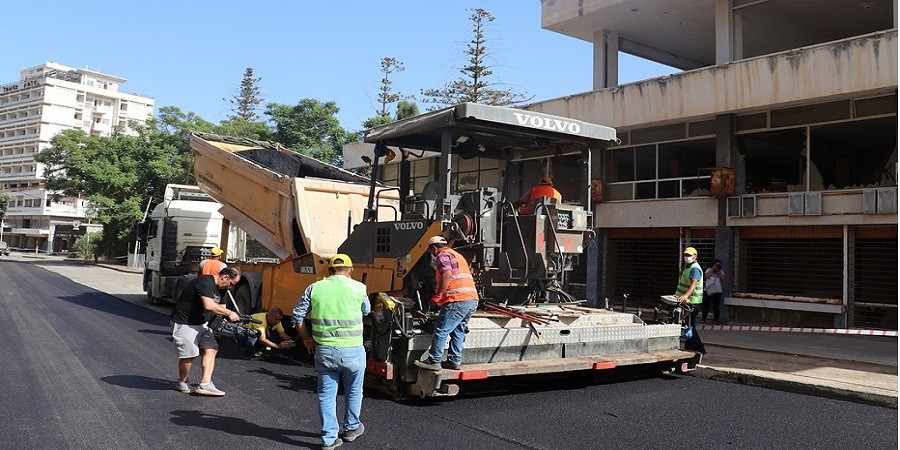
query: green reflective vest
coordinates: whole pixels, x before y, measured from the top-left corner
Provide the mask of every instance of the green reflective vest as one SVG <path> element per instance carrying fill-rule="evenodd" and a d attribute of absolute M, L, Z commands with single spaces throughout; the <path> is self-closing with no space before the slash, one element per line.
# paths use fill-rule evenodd
<path fill-rule="evenodd" d="M 312 290 L 310 301 L 311 306 L 310 313 L 311 327 L 313 338 L 319 345 L 338 347 L 356 347 L 362 345 L 363 323 L 362 310 L 367 294 L 365 285 L 346 276 L 333 275 L 315 283 Z"/>
<path fill-rule="evenodd" d="M 691 285 L 692 281 L 690 277 L 691 270 L 695 268 L 702 271 L 697 261 L 695 261 L 684 269 L 679 280 L 678 287 L 674 296 L 679 297 L 688 291 Z M 692 304 L 701 304 L 703 300 L 703 290 L 704 280 L 702 276 L 701 276 L 696 287 L 689 297 L 688 302 Z"/>

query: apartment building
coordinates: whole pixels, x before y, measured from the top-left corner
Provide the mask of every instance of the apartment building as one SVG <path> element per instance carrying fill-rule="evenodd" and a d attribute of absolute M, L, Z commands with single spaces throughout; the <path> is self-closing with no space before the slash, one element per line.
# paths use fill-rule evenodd
<path fill-rule="evenodd" d="M 0 237 L 13 248 L 50 252 L 66 252 L 78 236 L 99 229 L 99 225 L 90 224 L 89 206 L 83 198 L 68 197 L 54 200 L 53 193 L 45 190 L 42 176 L 43 166 L 34 160 L 34 154 L 50 146 L 51 137 L 64 129 L 79 129 L 93 136 L 108 136 L 118 129 L 128 132 L 128 122 L 132 120 L 143 122 L 153 115 L 154 100 L 148 97 L 121 91 L 120 87 L 127 79 L 83 68 L 78 69 L 51 62 L 22 70 L 18 81 L 0 86 L 0 193 L 5 193 L 10 199 L 8 210 L 2 225 Z"/>
<path fill-rule="evenodd" d="M 660 295 L 674 292 L 683 247 L 697 247 L 704 268 L 721 259 L 728 275 L 725 285 L 726 320 L 789 326 L 859 327 L 897 329 L 898 278 L 897 203 L 897 0 L 673 0 L 650 2 L 643 0 L 558 0 L 542 2 L 542 28 L 593 43 L 593 90 L 529 105 L 524 108 L 615 127 L 621 143 L 603 150 L 593 157 L 595 184 L 602 187 L 602 199 L 595 205 L 594 220 L 599 239 L 583 266 L 589 299 L 616 301 L 627 293 L 631 304 L 653 304 Z M 625 84 L 618 84 L 618 54 L 627 53 L 683 70 L 672 75 Z"/>

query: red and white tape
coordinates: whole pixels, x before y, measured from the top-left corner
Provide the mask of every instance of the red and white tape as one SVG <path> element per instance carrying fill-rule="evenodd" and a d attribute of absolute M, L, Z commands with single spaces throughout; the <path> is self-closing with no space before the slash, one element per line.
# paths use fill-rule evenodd
<path fill-rule="evenodd" d="M 801 327 L 788 327 L 766 326 L 744 325 L 704 325 L 697 325 L 697 330 L 744 331 L 771 332 L 817 333 L 826 334 L 855 335 L 878 336 L 898 337 L 898 331 L 890 330 L 856 329 L 813 328 Z"/>

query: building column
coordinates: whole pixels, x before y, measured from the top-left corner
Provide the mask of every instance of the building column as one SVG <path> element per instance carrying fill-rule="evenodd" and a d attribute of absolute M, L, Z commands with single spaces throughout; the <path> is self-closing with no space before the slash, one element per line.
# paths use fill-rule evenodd
<path fill-rule="evenodd" d="M 715 0 L 715 42 L 716 56 L 715 60 L 716 64 L 724 64 L 735 60 L 734 56 L 735 44 L 733 5 L 733 0 Z"/>
<path fill-rule="evenodd" d="M 734 256 L 735 239 L 734 230 L 726 226 L 728 197 L 722 197 L 718 199 L 717 218 L 717 224 L 714 237 L 715 245 L 714 257 L 721 261 L 727 279 L 722 283 L 723 293 L 723 301 L 720 312 L 720 321 L 726 324 L 729 320 L 728 308 L 724 303 L 724 298 L 729 297 L 733 289 L 733 282 L 735 273 Z M 734 128 L 735 118 L 734 114 L 724 114 L 716 117 L 716 166 L 731 168 L 737 172 L 735 165 L 737 161 L 736 157 L 735 135 Z"/>
<path fill-rule="evenodd" d="M 599 30 L 594 33 L 593 46 L 593 89 L 596 90 L 617 86 L 618 84 L 618 63 L 619 37 L 618 33 L 606 30 Z"/>

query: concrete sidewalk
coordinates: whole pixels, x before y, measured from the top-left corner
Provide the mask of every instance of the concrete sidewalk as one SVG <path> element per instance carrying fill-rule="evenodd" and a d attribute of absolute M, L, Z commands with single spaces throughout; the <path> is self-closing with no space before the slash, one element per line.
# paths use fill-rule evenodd
<path fill-rule="evenodd" d="M 888 407 L 896 409 L 898 404 L 898 338 L 885 337 L 778 332 L 705 330 L 701 327 L 698 332 L 709 350 L 698 369 L 689 373 L 694 376 Z M 141 271 L 123 266 L 103 264 L 94 265 L 52 256 L 21 258 L 63 275 L 78 283 L 168 315 L 172 307 L 149 305 L 143 292 Z"/>
<path fill-rule="evenodd" d="M 699 369 L 690 373 L 695 376 L 808 394 L 893 408 L 898 408 L 898 341 L 896 337 L 885 337 L 784 332 L 704 330 L 700 328 L 699 333 L 708 350 Z"/>

